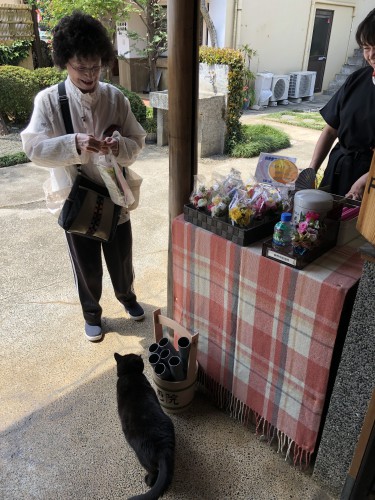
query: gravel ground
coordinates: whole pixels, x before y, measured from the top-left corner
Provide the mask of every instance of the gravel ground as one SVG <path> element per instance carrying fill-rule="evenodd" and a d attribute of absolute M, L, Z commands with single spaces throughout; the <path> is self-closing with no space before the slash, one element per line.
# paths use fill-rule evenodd
<path fill-rule="evenodd" d="M 10 154 L 18 153 L 23 151 L 22 146 L 21 138 L 19 133 L 12 133 L 4 136 L 0 136 L 0 157 Z"/>

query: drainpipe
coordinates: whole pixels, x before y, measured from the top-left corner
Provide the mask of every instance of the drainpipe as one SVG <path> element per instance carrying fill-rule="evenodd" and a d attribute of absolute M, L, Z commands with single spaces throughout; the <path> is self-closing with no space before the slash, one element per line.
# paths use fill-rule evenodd
<path fill-rule="evenodd" d="M 234 0 L 233 22 L 232 33 L 232 48 L 235 48 L 236 39 L 237 25 L 237 14 L 238 0 Z"/>
<path fill-rule="evenodd" d="M 311 42 L 314 25 L 316 8 L 316 4 L 315 0 L 311 2 L 310 11 L 308 21 L 308 26 L 306 31 L 305 42 L 304 53 L 303 57 L 301 70 L 305 70 L 305 68 L 307 69 L 308 64 L 311 45 Z"/>
<path fill-rule="evenodd" d="M 242 0 L 235 0 L 234 3 L 234 12 L 233 29 L 232 42 L 232 46 L 235 50 L 236 49 L 238 44 L 239 34 L 241 26 L 242 4 Z"/>

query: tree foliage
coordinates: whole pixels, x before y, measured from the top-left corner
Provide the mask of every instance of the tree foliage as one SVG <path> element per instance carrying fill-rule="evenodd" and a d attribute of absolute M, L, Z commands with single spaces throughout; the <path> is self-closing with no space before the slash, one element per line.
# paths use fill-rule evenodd
<path fill-rule="evenodd" d="M 34 5 L 42 14 L 44 24 L 52 29 L 63 16 L 71 14 L 75 10 L 80 10 L 102 21 L 111 35 L 114 43 L 116 34 L 116 22 L 128 20 L 131 13 L 137 12 L 145 27 L 145 35 L 128 30 L 128 36 L 134 43 L 132 48 L 140 57 L 145 59 L 150 73 L 150 91 L 157 90 L 158 85 L 157 70 L 157 59 L 167 51 L 167 9 L 159 3 L 159 0 L 52 0 L 26 0 L 30 6 Z M 217 45 L 217 38 L 216 31 L 207 9 L 205 0 L 201 0 L 200 10 L 210 32 L 211 44 Z"/>
<path fill-rule="evenodd" d="M 17 40 L 7 44 L 0 44 L 0 65 L 12 65 L 16 66 L 29 55 L 32 42 L 28 40 Z"/>
<path fill-rule="evenodd" d="M 128 33 L 129 38 L 135 42 L 135 49 L 139 56 L 145 58 L 150 72 L 150 84 L 151 90 L 157 90 L 157 76 L 156 61 L 167 48 L 166 9 L 159 4 L 159 0 L 60 0 L 56 1 L 46 0 L 27 0 L 30 5 L 35 5 L 41 13 L 43 18 L 43 23 L 52 29 L 63 16 L 71 14 L 75 10 L 80 10 L 100 20 L 106 26 L 114 44 L 116 33 L 116 23 L 129 19 L 130 13 L 137 12 L 145 26 L 146 35 L 130 31 Z"/>
<path fill-rule="evenodd" d="M 56 1 L 46 0 L 28 0 L 28 5 L 34 5 L 41 13 L 43 20 L 43 24 L 52 29 L 62 17 L 69 15 L 75 10 L 79 10 L 88 14 L 99 20 L 105 25 L 114 41 L 116 31 L 116 22 L 122 20 L 127 19 L 134 10 L 134 5 L 123 0 L 60 0 Z"/>
<path fill-rule="evenodd" d="M 133 3 L 137 6 L 140 17 L 145 27 L 145 35 L 143 36 L 136 32 L 128 30 L 128 35 L 130 39 L 134 41 L 133 48 L 138 55 L 146 59 L 150 74 L 150 90 L 154 91 L 158 89 L 157 72 L 157 60 L 167 49 L 167 13 L 165 8 L 159 4 L 159 0 L 133 0 Z"/>

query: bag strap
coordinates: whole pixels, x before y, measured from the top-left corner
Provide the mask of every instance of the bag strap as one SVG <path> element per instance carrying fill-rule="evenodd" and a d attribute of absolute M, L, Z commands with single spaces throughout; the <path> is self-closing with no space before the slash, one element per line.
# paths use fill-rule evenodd
<path fill-rule="evenodd" d="M 71 117 L 69 105 L 69 100 L 66 93 L 65 81 L 61 81 L 58 85 L 59 100 L 62 113 L 65 127 L 67 135 L 74 133 Z"/>
<path fill-rule="evenodd" d="M 63 81 L 58 84 L 58 90 L 60 106 L 61 110 L 66 131 L 67 134 L 73 134 L 74 132 L 71 116 L 69 104 L 69 100 L 67 96 L 66 91 L 65 81 Z M 77 168 L 80 173 L 81 171 L 81 166 L 77 164 Z"/>

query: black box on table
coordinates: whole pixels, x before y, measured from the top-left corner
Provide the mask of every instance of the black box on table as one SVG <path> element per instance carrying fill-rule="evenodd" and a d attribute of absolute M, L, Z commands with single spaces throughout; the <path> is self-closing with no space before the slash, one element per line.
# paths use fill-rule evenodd
<path fill-rule="evenodd" d="M 184 219 L 189 222 L 197 226 L 207 230 L 241 246 L 247 246 L 263 239 L 273 234 L 273 230 L 276 223 L 280 218 L 280 213 L 273 216 L 267 216 L 261 220 L 253 220 L 249 228 L 242 228 L 238 226 L 234 226 L 227 218 L 221 218 L 213 217 L 203 210 L 195 208 L 192 204 L 184 204 Z"/>
<path fill-rule="evenodd" d="M 280 262 L 297 269 L 302 269 L 310 263 L 318 258 L 329 250 L 336 246 L 339 231 L 342 212 L 344 207 L 351 207 L 360 206 L 360 202 L 357 202 L 338 195 L 333 195 L 333 207 L 327 215 L 324 221 L 326 228 L 321 243 L 317 246 L 312 248 L 304 254 L 300 255 L 291 251 L 285 251 L 279 248 L 275 249 L 272 245 L 272 237 L 263 242 L 262 249 L 262 255 L 273 260 Z"/>

